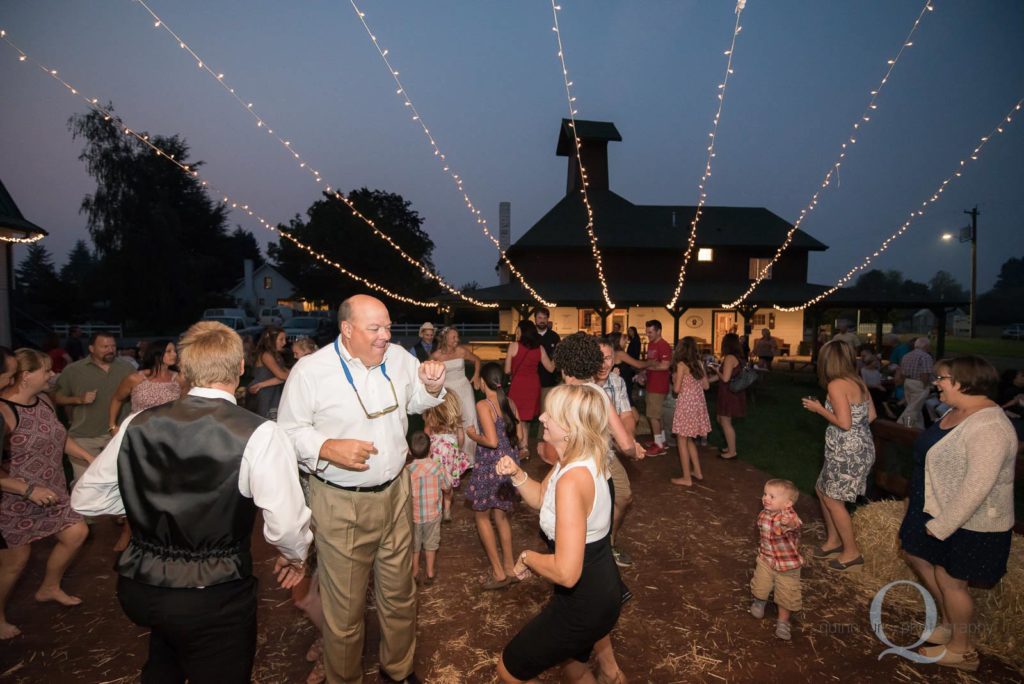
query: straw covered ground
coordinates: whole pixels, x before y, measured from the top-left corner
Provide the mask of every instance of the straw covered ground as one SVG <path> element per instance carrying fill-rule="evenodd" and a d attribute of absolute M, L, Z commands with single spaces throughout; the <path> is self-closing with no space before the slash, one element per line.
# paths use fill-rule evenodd
<path fill-rule="evenodd" d="M 668 483 L 679 467 L 674 451 L 629 467 L 637 500 L 627 519 L 620 544 L 636 559 L 622 574 L 636 597 L 624 609 L 612 640 L 622 667 L 632 682 L 749 682 L 780 681 L 1003 682 L 1024 681 L 1019 655 L 1020 644 L 984 642 L 981 671 L 972 676 L 913 663 L 894 656 L 877 659 L 885 647 L 870 629 L 868 608 L 873 590 L 894 578 L 911 578 L 895 555 L 895 511 L 890 508 L 886 522 L 864 520 L 883 508 L 868 507 L 858 518 L 869 563 L 861 578 L 837 577 L 813 561 L 803 569 L 804 612 L 795 621 L 793 642 L 785 643 L 774 638 L 774 606 L 760 622 L 749 615 L 749 583 L 756 551 L 755 521 L 765 474 L 742 462 L 724 462 L 704 452 L 704 483 L 687 490 Z M 112 521 L 100 521 L 65 583 L 68 590 L 85 598 L 82 606 L 71 609 L 35 604 L 31 597 L 45 562 L 45 544 L 36 549 L 26 576 L 14 592 L 8 615 L 25 635 L 0 645 L 0 681 L 23 683 L 45 681 L 113 684 L 133 681 L 145 657 L 146 632 L 124 618 L 114 595 L 111 545 L 118 530 Z M 486 569 L 470 510 L 459 506 L 452 524 L 443 526 L 437 582 L 420 593 L 417 671 L 426 683 L 493 682 L 495 662 L 504 644 L 546 602 L 550 589 L 537 579 L 497 592 L 482 592 L 477 586 Z M 259 540 L 254 546 L 262 585 L 256 681 L 263 683 L 303 682 L 309 667 L 303 657 L 314 636 L 312 628 L 290 604 L 286 593 L 270 586 L 271 551 Z M 992 633 L 1021 635 L 1021 539 L 1016 539 L 1013 590 L 1000 589 L 1016 621 L 1002 625 L 982 598 L 982 616 L 992 622 Z M 915 625 L 924 618 L 920 603 L 902 599 L 894 590 L 886 601 L 885 624 Z M 522 508 L 513 518 L 515 549 L 540 548 L 535 514 Z M 815 502 L 805 495 L 796 506 L 805 523 L 804 545 L 816 544 L 821 527 Z M 368 682 L 376 682 L 379 630 L 370 610 L 364 659 Z M 895 644 L 912 644 L 919 634 L 911 629 L 905 635 L 886 631 Z M 539 475 L 546 466 L 533 458 L 528 469 Z M 544 681 L 559 681 L 553 672 Z"/>

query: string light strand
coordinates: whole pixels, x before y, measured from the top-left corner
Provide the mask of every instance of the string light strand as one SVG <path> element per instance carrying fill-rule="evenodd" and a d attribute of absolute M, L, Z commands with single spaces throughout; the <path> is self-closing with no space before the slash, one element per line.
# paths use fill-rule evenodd
<path fill-rule="evenodd" d="M 143 0 L 134 0 L 152 17 L 154 28 L 162 29 L 184 50 L 191 56 L 200 70 L 206 73 L 215 81 L 256 121 L 257 128 L 264 129 L 282 145 L 299 168 L 310 174 L 316 183 L 322 183 L 323 179 L 320 173 L 303 158 L 290 142 L 274 132 L 268 121 L 257 112 L 253 102 L 247 102 L 229 84 L 224 73 L 215 71 L 208 63 Z M 466 294 L 451 285 L 438 274 L 404 251 L 389 235 L 378 228 L 374 222 L 359 211 L 347 196 L 327 184 L 325 192 L 342 202 L 352 211 L 353 215 L 362 220 L 377 237 L 385 241 L 408 263 L 419 269 L 423 275 L 436 282 L 451 294 L 469 303 L 482 308 L 498 308 L 499 304 L 484 302 Z"/>
<path fill-rule="evenodd" d="M 960 160 L 955 171 L 943 180 L 929 198 L 921 203 L 920 208 L 911 211 L 908 218 L 894 233 L 884 240 L 874 252 L 863 259 L 861 263 L 852 268 L 830 288 L 801 305 L 794 307 L 774 306 L 778 310 L 787 312 L 800 311 L 821 301 L 848 283 L 855 274 L 865 269 L 875 259 L 888 249 L 892 242 L 905 233 L 915 219 L 925 214 L 925 209 L 939 200 L 950 183 L 961 177 L 969 162 L 977 161 L 982 150 L 995 136 L 1003 133 L 1007 125 L 1011 123 L 1014 117 L 1024 106 L 1024 97 L 1022 97 L 989 133 L 981 138 L 979 143 L 966 159 Z"/>
<path fill-rule="evenodd" d="M 70 93 L 81 98 L 89 107 L 103 116 L 104 120 L 150 149 L 157 155 L 169 161 L 184 173 L 199 181 L 203 187 L 216 192 L 221 196 L 222 203 L 244 213 L 258 222 L 265 228 L 285 238 L 318 260 L 333 267 L 343 274 L 361 283 L 372 290 L 408 304 L 428 308 L 437 308 L 440 303 L 423 301 L 397 294 L 387 288 L 354 273 L 285 232 L 278 230 L 276 226 L 266 220 L 247 204 L 235 200 L 205 179 L 201 179 L 197 170 L 179 160 L 152 142 L 148 135 L 139 132 L 129 126 L 116 114 L 99 104 L 99 99 L 85 96 L 74 86 L 60 76 L 58 70 L 48 67 L 31 57 L 8 38 L 5 30 L 0 29 L 0 38 L 16 51 L 20 62 L 29 62 L 58 82 Z"/>
<path fill-rule="evenodd" d="M 732 65 L 738 36 L 742 28 L 740 23 L 742 11 L 745 7 L 746 0 L 738 0 L 735 10 L 736 18 L 730 46 L 725 53 L 727 60 L 724 78 L 717 88 L 718 107 L 712 123 L 712 127 L 709 136 L 710 140 L 706 148 L 706 156 L 703 174 L 698 185 L 699 194 L 694 216 L 691 222 L 687 245 L 680 268 L 676 286 L 667 308 L 674 309 L 679 299 L 685 283 L 686 268 L 695 246 L 698 225 L 707 196 L 707 185 L 712 171 L 712 160 L 715 156 L 715 147 L 718 128 L 722 113 L 726 91 L 730 76 L 733 72 Z"/>
<path fill-rule="evenodd" d="M 509 269 L 511 273 L 530 294 L 538 302 L 544 306 L 553 307 L 557 305 L 544 299 L 526 280 L 522 274 L 512 263 L 500 242 L 491 232 L 486 218 L 482 214 L 481 210 L 475 206 L 464 186 L 464 179 L 456 172 L 427 126 L 401 79 L 398 72 L 389 56 L 389 50 L 383 47 L 374 31 L 370 28 L 365 14 L 354 0 L 350 0 L 351 5 L 397 87 L 396 94 L 410 111 L 411 120 L 419 125 L 442 169 L 453 181 L 465 204 L 486 236 L 498 250 L 501 259 Z"/>
<path fill-rule="evenodd" d="M 580 176 L 581 196 L 587 215 L 586 228 L 590 243 L 592 255 L 606 306 L 610 309 L 615 310 L 615 302 L 610 298 L 607 282 L 604 274 L 602 257 L 594 227 L 594 213 L 590 203 L 587 188 L 589 184 L 586 171 L 583 164 L 581 154 L 582 146 L 577 133 L 575 116 L 577 112 L 575 103 L 576 99 L 572 92 L 573 82 L 569 80 L 558 16 L 561 6 L 556 4 L 556 0 L 551 0 L 551 4 L 554 24 L 552 29 L 555 34 L 558 48 L 557 54 L 561 65 L 561 69 L 567 100 L 570 124 L 576 151 L 576 158 Z"/>
<path fill-rule="evenodd" d="M 894 58 L 887 60 L 887 68 L 878 86 L 870 92 L 870 98 L 865 109 L 859 118 L 853 123 L 851 132 L 841 145 L 838 156 L 829 168 L 817 190 L 806 207 L 802 209 L 797 220 L 788 231 L 784 240 L 771 259 L 759 272 L 746 291 L 737 299 L 730 303 L 721 305 L 726 308 L 736 308 L 755 290 L 771 271 L 772 267 L 791 244 L 794 235 L 804 220 L 817 206 L 821 193 L 831 185 L 833 176 L 838 176 L 839 170 L 849 148 L 856 144 L 860 129 L 870 121 L 877 106 L 878 97 L 905 51 L 913 46 L 913 37 L 926 14 L 934 10 L 933 0 L 926 0 L 916 19 Z"/>

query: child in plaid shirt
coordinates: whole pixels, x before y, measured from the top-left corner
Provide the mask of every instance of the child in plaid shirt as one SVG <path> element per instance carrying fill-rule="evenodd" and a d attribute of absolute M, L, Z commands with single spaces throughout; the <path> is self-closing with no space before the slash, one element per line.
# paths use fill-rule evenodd
<path fill-rule="evenodd" d="M 413 554 L 412 568 L 414 577 L 418 582 L 420 549 L 424 551 L 426 563 L 426 585 L 432 584 L 435 578 L 435 565 L 436 553 L 439 546 L 442 506 L 441 493 L 444 485 L 440 466 L 430 458 L 431 440 L 425 432 L 417 431 L 410 436 L 410 455 L 411 461 L 406 467 L 409 472 L 414 527 Z"/>
<path fill-rule="evenodd" d="M 760 535 L 759 550 L 751 587 L 754 598 L 750 608 L 750 614 L 759 619 L 764 617 L 766 603 L 773 589 L 779 614 L 775 634 L 780 639 L 791 640 L 790 615 L 801 609 L 800 569 L 804 563 L 798 549 L 802 523 L 793 509 L 793 504 L 798 500 L 799 492 L 790 480 L 772 479 L 765 483 L 762 500 L 763 508 L 757 519 L 757 525 Z"/>

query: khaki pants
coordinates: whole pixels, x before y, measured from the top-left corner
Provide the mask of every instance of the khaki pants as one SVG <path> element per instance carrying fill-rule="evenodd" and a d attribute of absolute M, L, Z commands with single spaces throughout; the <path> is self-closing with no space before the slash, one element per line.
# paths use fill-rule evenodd
<path fill-rule="evenodd" d="M 800 575 L 800 568 L 784 572 L 779 572 L 773 569 L 759 556 L 757 560 L 753 577 L 751 581 L 751 590 L 754 597 L 759 600 L 768 600 L 769 596 L 774 588 L 774 600 L 777 605 L 793 612 L 798 612 L 802 609 Z"/>
<path fill-rule="evenodd" d="M 924 423 L 922 410 L 929 394 L 929 387 L 920 380 L 908 378 L 904 380 L 904 395 L 907 405 L 899 417 L 899 422 L 905 426 L 923 428 Z"/>
<path fill-rule="evenodd" d="M 87 451 L 94 457 L 98 456 L 106 446 L 112 440 L 112 435 L 108 434 L 97 437 L 72 437 L 77 444 Z M 72 484 L 80 479 L 88 467 L 88 463 L 81 459 L 75 457 L 69 456 L 74 475 Z"/>
<path fill-rule="evenodd" d="M 363 675 L 362 658 L 364 638 L 365 602 L 370 572 L 374 573 L 375 601 L 381 628 L 380 664 L 386 674 L 397 681 L 407 677 L 413 670 L 416 635 L 416 598 L 412 570 L 412 515 L 408 472 L 403 471 L 397 482 L 382 492 L 348 492 L 330 486 L 311 478 L 311 504 L 319 566 L 318 572 L 324 612 L 324 652 L 327 681 L 331 684 L 360 684 Z"/>

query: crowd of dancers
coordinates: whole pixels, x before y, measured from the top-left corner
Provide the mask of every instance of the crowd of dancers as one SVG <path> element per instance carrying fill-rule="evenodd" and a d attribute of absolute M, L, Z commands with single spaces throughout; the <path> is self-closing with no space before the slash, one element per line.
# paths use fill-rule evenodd
<path fill-rule="evenodd" d="M 547 310 L 521 322 L 504 364 L 482 362 L 448 327 L 437 334 L 428 322 L 410 350 L 391 344 L 389 311 L 375 298 L 355 295 L 339 307 L 339 336 L 324 348 L 296 340 L 292 368 L 284 362 L 287 339 L 280 329 L 267 329 L 250 356 L 256 369 L 243 387 L 247 350 L 238 335 L 216 322 L 198 322 L 176 343 L 153 343 L 136 372 L 115 358 L 113 340 L 101 334 L 90 340 L 88 357 L 65 368 L 54 384 L 51 355 L 28 349 L 3 350 L 0 401 L 5 437 L 0 556 L 0 639 L 20 634 L 2 612 L 37 540 L 56 537 L 36 599 L 74 606 L 81 600 L 62 591 L 61 578 L 89 533 L 84 519 L 107 514 L 126 517 L 117 546 L 118 598 L 128 618 L 151 631 L 143 682 L 249 682 L 255 658 L 257 590 L 249 542 L 260 509 L 265 539 L 278 551 L 273 573 L 321 634 L 307 656 L 315 663 L 308 682 L 362 682 L 365 606 L 370 575 L 381 629 L 380 674 L 385 681 L 415 682 L 417 585 L 434 583 L 443 524 L 463 498 L 471 509 L 489 569 L 479 590 L 501 590 L 535 573 L 554 587 L 550 602 L 519 629 L 498 658 L 497 674 L 505 683 L 530 681 L 558 666 L 569 681 L 626 682 L 610 639 L 622 606 L 633 597 L 618 570 L 633 563 L 620 538 L 633 493 L 622 460 L 664 453 L 669 433 L 675 435 L 682 476 L 671 480 L 683 488 L 703 479 L 698 442 L 712 431 L 705 393 L 717 382 L 716 416 L 726 439 L 721 458 L 737 456 L 732 419 L 745 414 L 744 357 L 738 336 L 726 335 L 720 359 L 708 360 L 691 337 L 672 348 L 661 338 L 659 322 L 648 321 L 646 359 L 629 353 L 630 334 L 600 339 L 581 332 L 561 338 L 549 328 Z M 850 345 L 835 339 L 821 348 L 817 372 L 829 400 L 804 399 L 803 406 L 827 420 L 825 464 L 816 486 L 828 537 L 811 553 L 839 573 L 863 566 L 846 504 L 863 495 L 874 455 L 869 428 L 875 411 Z M 977 668 L 977 655 L 958 629 L 971 621 L 946 570 L 950 554 L 981 554 L 989 578 L 1005 573 L 1005 503 L 1004 460 L 989 458 L 999 477 L 979 494 L 990 512 L 973 533 L 976 510 L 945 502 L 952 475 L 945 469 L 930 500 L 911 501 L 904 545 L 920 553 L 911 563 L 938 597 L 943 619 L 932 643 L 951 645 L 938 662 L 966 669 Z M 792 509 L 800 493 L 789 480 L 771 479 L 764 486 L 749 613 L 763 619 L 769 598 L 778 605 L 775 636 L 792 639 L 791 615 L 801 610 L 800 520 Z M 941 361 L 937 385 L 961 422 L 988 406 L 977 401 L 989 371 Z M 509 516 L 519 502 L 537 511 L 547 552 L 516 551 Z M 1002 455 L 1005 428 L 988 412 L 986 446 Z M 535 454 L 551 466 L 540 480 L 532 479 L 522 463 Z M 638 412 L 627 382 L 643 381 L 647 395 Z M 645 447 L 635 439 L 642 412 L 653 438 Z M 65 453 L 75 467 L 71 494 L 61 463 Z M 670 426 L 663 425 L 665 399 L 676 395 Z M 422 415 L 423 430 L 409 433 L 409 414 Z M 57 406 L 70 408 L 70 429 L 57 418 Z M 925 526 L 939 548 L 920 541 Z M 528 433 L 539 424 L 535 449 Z"/>

